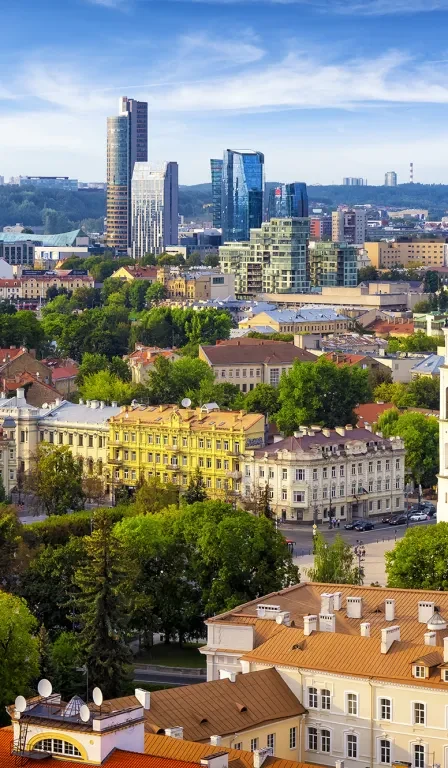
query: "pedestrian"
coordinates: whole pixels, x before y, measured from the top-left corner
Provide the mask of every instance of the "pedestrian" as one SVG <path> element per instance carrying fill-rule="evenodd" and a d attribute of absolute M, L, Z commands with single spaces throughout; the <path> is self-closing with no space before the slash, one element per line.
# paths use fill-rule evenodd
<path fill-rule="evenodd" d="M 339 529 L 340 525 L 340 520 L 337 520 L 337 526 Z"/>

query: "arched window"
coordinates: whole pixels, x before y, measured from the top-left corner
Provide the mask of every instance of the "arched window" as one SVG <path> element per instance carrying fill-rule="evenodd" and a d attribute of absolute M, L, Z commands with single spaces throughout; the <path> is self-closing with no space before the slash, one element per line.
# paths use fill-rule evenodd
<path fill-rule="evenodd" d="M 47 752 L 53 754 L 59 754 L 76 757 L 82 757 L 80 750 L 75 746 L 69 742 L 63 740 L 54 738 L 47 738 L 39 741 L 34 744 L 33 749 L 39 751 Z"/>

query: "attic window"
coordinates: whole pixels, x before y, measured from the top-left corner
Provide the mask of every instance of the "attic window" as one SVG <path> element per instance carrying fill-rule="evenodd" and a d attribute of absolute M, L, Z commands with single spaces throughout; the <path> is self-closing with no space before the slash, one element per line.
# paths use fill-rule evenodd
<path fill-rule="evenodd" d="M 380 614 L 383 613 L 383 610 L 381 606 L 379 605 L 374 609 L 373 608 L 372 613 Z"/>
<path fill-rule="evenodd" d="M 208 719 L 205 717 L 204 717 L 200 720 L 200 724 L 204 724 L 208 722 Z"/>
<path fill-rule="evenodd" d="M 417 678 L 426 678 L 426 670 L 427 670 L 426 666 L 415 664 L 413 668 L 414 677 Z"/>
<path fill-rule="evenodd" d="M 247 706 L 243 704 L 239 703 L 236 703 L 237 708 L 240 713 L 242 712 L 246 712 L 247 710 Z"/>
<path fill-rule="evenodd" d="M 303 649 L 302 643 L 297 643 L 292 646 L 292 650 L 302 650 L 302 647 Z"/>

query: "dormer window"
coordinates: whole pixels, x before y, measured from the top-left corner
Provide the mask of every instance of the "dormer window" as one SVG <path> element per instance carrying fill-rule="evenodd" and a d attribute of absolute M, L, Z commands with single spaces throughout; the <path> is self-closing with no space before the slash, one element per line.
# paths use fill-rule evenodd
<path fill-rule="evenodd" d="M 448 683 L 448 669 L 443 669 L 441 675 L 441 680 Z"/>
<path fill-rule="evenodd" d="M 417 665 L 416 663 L 413 668 L 413 674 L 415 678 L 426 678 L 427 676 L 427 667 L 422 665 Z"/>

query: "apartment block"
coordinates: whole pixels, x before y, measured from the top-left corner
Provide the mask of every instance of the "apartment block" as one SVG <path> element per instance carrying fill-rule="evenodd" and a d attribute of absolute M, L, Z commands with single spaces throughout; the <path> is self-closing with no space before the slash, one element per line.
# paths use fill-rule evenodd
<path fill-rule="evenodd" d="M 187 486 L 190 479 L 199 468 L 203 476 L 208 496 L 212 498 L 229 498 L 240 492 L 241 462 L 247 450 L 265 445 L 265 417 L 259 414 L 247 414 L 243 411 L 231 412 L 220 411 L 211 404 L 195 409 L 178 407 L 174 405 L 124 407 L 119 415 L 113 416 L 109 423 L 109 468 L 114 487 L 125 487 L 134 490 L 139 481 L 157 477 L 163 483 L 176 483 L 182 488 Z"/>
<path fill-rule="evenodd" d="M 328 242 L 310 242 L 309 247 L 310 274 L 312 286 L 327 286 L 354 287 L 358 284 L 357 275 L 358 250 L 355 246 L 344 243 Z"/>
<path fill-rule="evenodd" d="M 402 241 L 394 241 L 366 242 L 364 246 L 371 263 L 375 268 L 388 269 L 399 266 L 407 267 L 411 264 L 417 264 L 429 267 L 443 267 L 448 265 L 448 243 L 443 240 L 431 240 L 427 239 L 411 240 L 406 239 Z"/>
<path fill-rule="evenodd" d="M 332 241 L 337 242 L 351 244 L 362 245 L 366 239 L 366 211 L 361 208 L 356 208 L 352 210 L 339 210 L 332 213 Z"/>

